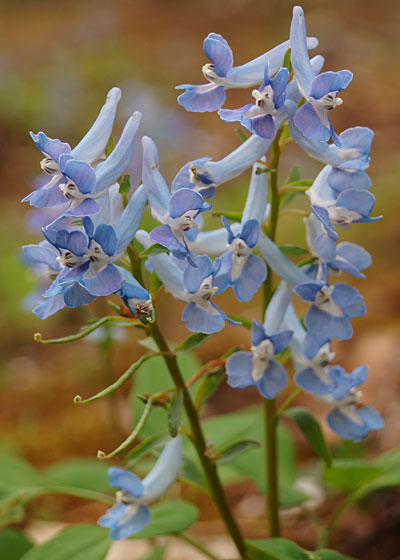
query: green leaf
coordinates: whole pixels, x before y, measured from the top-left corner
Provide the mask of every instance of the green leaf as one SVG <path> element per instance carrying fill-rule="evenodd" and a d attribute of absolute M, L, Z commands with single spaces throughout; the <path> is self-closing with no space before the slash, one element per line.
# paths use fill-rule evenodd
<path fill-rule="evenodd" d="M 171 437 L 176 437 L 181 423 L 181 419 L 183 396 L 180 391 L 175 393 L 172 399 L 168 414 L 168 426 Z"/>
<path fill-rule="evenodd" d="M 233 320 L 241 323 L 241 326 L 250 329 L 252 328 L 252 324 L 251 320 L 245 317 L 231 314 L 228 314 L 228 317 Z"/>
<path fill-rule="evenodd" d="M 10 451 L 6 450 L 0 450 L 0 488 L 4 493 L 6 495 L 12 496 L 17 494 L 21 495 L 25 490 L 29 491 L 34 490 L 43 486 L 45 482 L 44 477 L 27 462 Z"/>
<path fill-rule="evenodd" d="M 285 184 L 289 184 L 294 182 L 300 180 L 300 170 L 299 166 L 294 166 L 290 171 L 286 179 Z"/>
<path fill-rule="evenodd" d="M 80 526 L 68 528 L 64 530 L 51 540 L 39 546 L 30 549 L 22 558 L 22 560 L 104 560 L 112 542 L 108 535 L 108 530 L 103 528 L 91 525 L 80 525 Z"/>
<path fill-rule="evenodd" d="M 289 74 L 292 70 L 291 59 L 291 50 L 289 47 L 285 53 L 282 64 L 282 68 L 287 68 L 289 72 Z"/>
<path fill-rule="evenodd" d="M 383 471 L 382 466 L 376 465 L 361 459 L 335 459 L 333 466 L 329 469 L 324 469 L 324 477 L 327 482 L 339 487 L 353 492 L 366 485 L 378 477 Z"/>
<path fill-rule="evenodd" d="M 311 187 L 314 182 L 315 181 L 309 180 L 291 180 L 284 185 L 285 188 L 292 187 Z"/>
<path fill-rule="evenodd" d="M 0 532 L 0 560 L 20 560 L 25 553 L 33 546 L 32 544 L 21 531 L 14 529 L 5 529 Z"/>
<path fill-rule="evenodd" d="M 131 539 L 154 538 L 160 536 L 178 533 L 187 529 L 197 520 L 199 513 L 198 508 L 189 502 L 181 501 L 170 501 L 157 504 L 151 508 L 151 514 L 150 521 L 146 527 L 131 537 Z"/>
<path fill-rule="evenodd" d="M 249 137 L 242 129 L 235 129 L 235 130 L 241 141 L 241 142 L 245 142 Z"/>
<path fill-rule="evenodd" d="M 298 426 L 312 447 L 316 452 L 324 461 L 328 467 L 330 466 L 332 461 L 331 454 L 318 421 L 314 417 L 309 411 L 309 410 L 303 407 L 294 407 L 287 409 L 284 413 L 285 416 L 293 420 Z"/>
<path fill-rule="evenodd" d="M 113 136 L 111 135 L 108 140 L 105 150 L 105 153 L 107 157 L 113 150 L 114 148 L 114 143 Z"/>
<path fill-rule="evenodd" d="M 310 555 L 297 545 L 288 539 L 280 538 L 271 538 L 264 540 L 246 540 L 246 549 L 250 560 L 310 560 Z"/>
<path fill-rule="evenodd" d="M 154 256 L 160 254 L 165 253 L 169 253 L 169 249 L 160 244 L 156 243 L 155 243 L 140 253 L 140 257 Z"/>
<path fill-rule="evenodd" d="M 214 333 L 212 334 L 199 333 L 195 333 L 191 335 L 184 341 L 175 348 L 175 353 L 182 353 L 189 352 L 201 346 L 208 338 L 212 337 Z"/>
<path fill-rule="evenodd" d="M 165 432 L 154 434 L 148 437 L 142 441 L 137 445 L 127 454 L 126 459 L 126 465 L 130 467 L 134 466 L 142 457 L 151 452 L 163 446 L 170 438 L 169 433 Z"/>
<path fill-rule="evenodd" d="M 290 244 L 285 244 L 278 247 L 283 254 L 287 256 L 292 256 L 296 257 L 305 255 L 309 253 L 309 251 L 308 250 L 298 246 Z"/>
<path fill-rule="evenodd" d="M 242 213 L 240 212 L 232 211 L 224 212 L 213 212 L 212 215 L 214 217 L 219 217 L 223 216 L 230 220 L 237 222 L 240 222 L 242 218 Z"/>
<path fill-rule="evenodd" d="M 232 461 L 250 449 L 261 446 L 259 442 L 254 440 L 243 440 L 229 446 L 217 453 L 219 457 L 214 461 L 218 464 L 225 464 Z"/>
<path fill-rule="evenodd" d="M 129 192 L 131 187 L 130 176 L 129 174 L 125 174 L 120 184 L 119 191 L 119 193 L 123 196 L 127 196 Z"/>
<path fill-rule="evenodd" d="M 225 377 L 225 371 L 221 372 L 211 373 L 205 376 L 202 380 L 196 393 L 194 401 L 195 406 L 199 410 L 208 399 L 214 394 Z"/>
<path fill-rule="evenodd" d="M 107 473 L 108 469 L 108 465 L 102 463 L 95 459 L 71 459 L 54 463 L 44 471 L 50 484 L 60 486 L 65 486 L 86 489 L 95 491 L 100 490 L 109 490 L 109 483 Z"/>

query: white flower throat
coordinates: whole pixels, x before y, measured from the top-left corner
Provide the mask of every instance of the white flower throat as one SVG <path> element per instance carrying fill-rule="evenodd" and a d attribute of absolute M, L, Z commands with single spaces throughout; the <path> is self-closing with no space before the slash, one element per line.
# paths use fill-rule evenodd
<path fill-rule="evenodd" d="M 244 114 L 244 118 L 252 118 L 259 117 L 267 115 L 271 115 L 275 112 L 275 107 L 273 99 L 274 97 L 274 92 L 271 86 L 267 85 L 262 91 L 256 89 L 252 91 L 252 95 L 255 99 L 255 104 Z"/>
<path fill-rule="evenodd" d="M 332 293 L 334 289 L 334 286 L 323 286 L 317 293 L 313 302 L 315 306 L 322 310 L 337 316 L 343 316 L 342 310 L 335 302 L 332 297 Z"/>
<path fill-rule="evenodd" d="M 265 339 L 256 346 L 251 346 L 252 358 L 251 360 L 252 364 L 252 368 L 251 375 L 254 381 L 258 381 L 262 376 L 265 370 L 268 366 L 270 362 L 273 358 L 275 354 L 273 344 L 269 339 Z"/>
<path fill-rule="evenodd" d="M 44 157 L 40 162 L 40 166 L 43 171 L 47 174 L 52 176 L 54 175 L 58 175 L 60 174 L 60 170 L 58 165 L 54 159 L 50 157 Z"/>
<path fill-rule="evenodd" d="M 252 253 L 252 249 L 241 238 L 235 237 L 232 241 L 228 246 L 228 249 L 232 251 L 231 279 L 234 280 L 240 275 L 249 257 Z"/>
<path fill-rule="evenodd" d="M 203 280 L 198 290 L 193 294 L 188 294 L 188 300 L 194 303 L 209 313 L 215 315 L 219 315 L 218 311 L 214 307 L 211 303 L 211 300 L 218 290 L 218 287 L 214 287 L 212 284 L 212 274 Z"/>

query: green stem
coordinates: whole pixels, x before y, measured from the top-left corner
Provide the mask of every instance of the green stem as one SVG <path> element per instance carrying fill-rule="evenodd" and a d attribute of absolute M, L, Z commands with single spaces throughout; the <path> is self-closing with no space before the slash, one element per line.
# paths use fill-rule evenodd
<path fill-rule="evenodd" d="M 275 399 L 264 400 L 265 464 L 266 462 L 267 514 L 269 519 L 270 537 L 280 537 L 279 510 L 278 456 L 277 441 L 277 435 L 276 430 L 277 424 L 275 415 L 276 409 L 276 404 Z M 279 143 L 282 132 L 282 127 L 278 131 L 272 145 L 272 154 L 270 166 L 272 170 L 269 174 L 269 182 L 271 197 L 270 201 L 271 207 L 268 234 L 271 240 L 275 241 L 279 212 L 278 170 L 280 155 L 280 147 Z M 268 305 L 273 295 L 272 272 L 268 266 L 268 275 L 264 285 L 263 300 L 263 316 Z"/>
<path fill-rule="evenodd" d="M 211 552 L 201 543 L 198 540 L 191 536 L 187 534 L 181 533 L 174 535 L 179 539 L 184 541 L 191 545 L 194 548 L 201 552 L 203 555 L 212 560 L 218 560 L 220 559 Z"/>
<path fill-rule="evenodd" d="M 148 326 L 148 330 L 162 353 L 165 362 L 176 387 L 182 393 L 184 406 L 190 423 L 193 438 L 193 442 L 205 473 L 212 495 L 227 528 L 242 558 L 246 560 L 246 552 L 243 537 L 230 508 L 222 485 L 218 475 L 215 463 L 206 454 L 206 443 L 197 412 L 178 365 L 176 356 L 171 351 L 167 343 L 158 327 L 157 322 Z"/>
<path fill-rule="evenodd" d="M 279 418 L 284 412 L 291 403 L 302 391 L 300 388 L 296 388 L 287 398 L 281 406 L 277 411 L 275 415 L 276 419 L 280 419 Z"/>

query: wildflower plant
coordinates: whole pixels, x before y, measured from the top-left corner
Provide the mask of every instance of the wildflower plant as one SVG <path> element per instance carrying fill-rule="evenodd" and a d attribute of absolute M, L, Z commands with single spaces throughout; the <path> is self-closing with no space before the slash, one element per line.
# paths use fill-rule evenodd
<path fill-rule="evenodd" d="M 152 361 L 162 360 L 174 384 L 140 397 L 145 403 L 131 434 L 113 452 L 97 454 L 102 461 L 128 450 L 123 468 L 113 465 L 108 470 L 110 485 L 117 489 L 116 504 L 101 517 L 98 524 L 110 530 L 111 539 L 177 534 L 212 559 L 217 557 L 183 532 L 197 517 L 197 509 L 183 501 L 155 504 L 178 479 L 201 488 L 213 499 L 241 558 L 272 558 L 278 542 L 286 559 L 296 550 L 299 558 L 318 558 L 280 536 L 279 507 L 300 504 L 308 497 L 293 491 L 293 482 L 280 480 L 281 418 L 288 417 L 296 422 L 316 453 L 330 467 L 331 456 L 319 423 L 307 408 L 291 405 L 302 391 L 326 405 L 326 426 L 343 439 L 358 441 L 383 424 L 375 408 L 362 404 L 360 387 L 368 375 L 365 364 L 348 373 L 335 360 L 336 342 L 353 337 L 352 320 L 367 312 L 362 296 L 351 284 L 351 276 L 362 278 L 372 259 L 365 249 L 342 239 L 342 228 L 362 223 L 372 227 L 374 198 L 367 172 L 373 132 L 359 125 L 337 134 L 328 115 L 343 102 L 338 96 L 351 82 L 350 70 L 321 71 L 324 61 L 319 54 L 310 58 L 309 51 L 319 45 L 316 38 L 307 38 L 303 9 L 294 7 L 289 40 L 241 66 L 233 66 L 233 53 L 223 36 L 211 32 L 202 45 L 209 60 L 203 67 L 204 85 L 184 85 L 177 101 L 188 111 L 215 111 L 224 122 L 239 122 L 245 129 L 246 140 L 219 162 L 208 157 L 192 160 L 181 168 L 169 187 L 164 179 L 156 148 L 157 140 L 143 135 L 142 182 L 131 186 L 126 170 L 137 149 L 139 131 L 147 130 L 138 111 L 129 118 L 118 142 L 110 152 L 109 141 L 121 91 L 113 87 L 94 125 L 75 148 L 42 132 L 30 135 L 43 157 L 40 166 L 51 179 L 24 199 L 37 208 L 57 207 L 60 214 L 43 228 L 43 241 L 23 248 L 24 259 L 41 278 L 42 293 L 33 311 L 41 320 L 66 307 L 86 306 L 98 297 L 114 294 L 112 315 L 95 320 L 74 335 L 54 340 L 36 339 L 43 343 L 73 342 L 104 326 L 136 326 L 149 338 L 148 351 L 115 382 L 90 398 L 75 397 L 77 405 L 108 397 Z M 257 472 L 256 483 L 266 495 L 269 540 L 247 540 L 225 495 L 223 464 L 238 465 L 242 478 Z M 231 417 L 221 417 L 221 430 L 229 436 L 221 448 L 201 415 L 202 404 L 225 383 L 238 390 L 255 385 L 260 405 L 237 415 L 247 439 L 231 433 Z M 229 324 L 249 328 L 240 348 L 235 348 L 202 367 L 191 380 L 182 368 L 181 354 L 194 350 Z M 214 229 L 204 231 L 202 216 L 209 212 L 220 188 L 229 189 L 229 181 L 247 170 L 252 171 L 244 209 L 226 208 Z M 180 319 L 191 334 L 175 348 L 164 336 L 157 321 L 158 294 L 163 289 L 168 297 L 186 302 Z M 297 166 L 282 185 L 279 173 L 280 154 L 287 143 L 292 141 L 324 166 L 314 180 L 300 179 Z M 277 245 L 278 218 L 287 213 L 304 217 L 304 248 Z M 218 307 L 218 295 L 230 289 L 240 302 L 250 302 L 257 293 L 261 294 L 259 310 L 253 303 L 251 319 L 230 315 L 230 309 Z M 223 108 L 228 88 L 249 89 L 249 103 L 240 108 Z M 133 472 L 140 457 L 159 457 L 142 481 Z M 145 430 L 151 412 L 158 407 L 163 419 L 156 434 Z M 159 225 L 150 231 L 140 229 L 146 204 Z M 323 546 L 340 514 L 334 515 L 326 532 L 318 520 L 319 545 Z M 306 193 L 307 211 L 286 206 Z M 263 442 L 257 440 L 261 431 L 253 428 L 264 426 Z M 152 387 L 152 369 L 147 369 L 148 383 Z"/>

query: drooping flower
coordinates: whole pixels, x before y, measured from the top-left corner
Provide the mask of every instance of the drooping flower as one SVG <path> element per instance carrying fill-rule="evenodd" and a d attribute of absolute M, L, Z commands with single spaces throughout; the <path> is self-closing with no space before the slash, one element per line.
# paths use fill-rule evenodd
<path fill-rule="evenodd" d="M 147 290 L 135 279 L 129 271 L 121 267 L 117 267 L 121 273 L 122 279 L 121 288 L 116 292 L 122 299 L 129 310 L 133 315 L 137 315 L 140 320 L 145 324 L 154 321 L 154 311 L 151 296 Z"/>
<path fill-rule="evenodd" d="M 175 88 L 187 90 L 178 97 L 178 102 L 189 111 L 196 111 L 200 112 L 213 111 L 220 108 L 226 100 L 225 90 L 231 88 L 248 88 L 258 84 L 262 81 L 265 64 L 269 65 L 271 74 L 275 74 L 280 68 L 286 51 L 290 45 L 289 40 L 283 43 L 251 61 L 238 67 L 233 67 L 233 54 L 227 42 L 220 34 L 210 33 L 204 41 L 203 46 L 204 52 L 211 62 L 203 66 L 202 70 L 204 76 L 209 83 L 202 85 L 183 84 Z M 319 44 L 316 38 L 307 38 L 307 48 L 314 48 Z"/>
<path fill-rule="evenodd" d="M 155 465 L 143 481 L 130 471 L 116 467 L 111 467 L 108 471 L 110 485 L 119 489 L 116 493 L 116 505 L 107 511 L 98 521 L 99 525 L 110 529 L 110 537 L 115 540 L 126 538 L 140 531 L 150 521 L 151 513 L 147 506 L 160 498 L 175 481 L 179 474 L 182 464 L 182 439 L 179 435 L 167 443 Z"/>
<path fill-rule="evenodd" d="M 342 70 L 338 72 L 325 72 L 319 75 L 314 72 L 308 55 L 304 14 L 301 7 L 295 6 L 293 10 L 293 16 L 290 33 L 291 51 L 291 59 L 294 75 L 301 93 L 307 101 L 297 111 L 294 118 L 295 124 L 306 137 L 323 142 L 328 140 L 331 136 L 335 144 L 341 145 L 340 139 L 334 131 L 328 116 L 329 111 L 342 104 L 342 99 L 337 97 L 338 93 L 346 88 L 352 80 L 353 74 L 348 70 Z"/>

